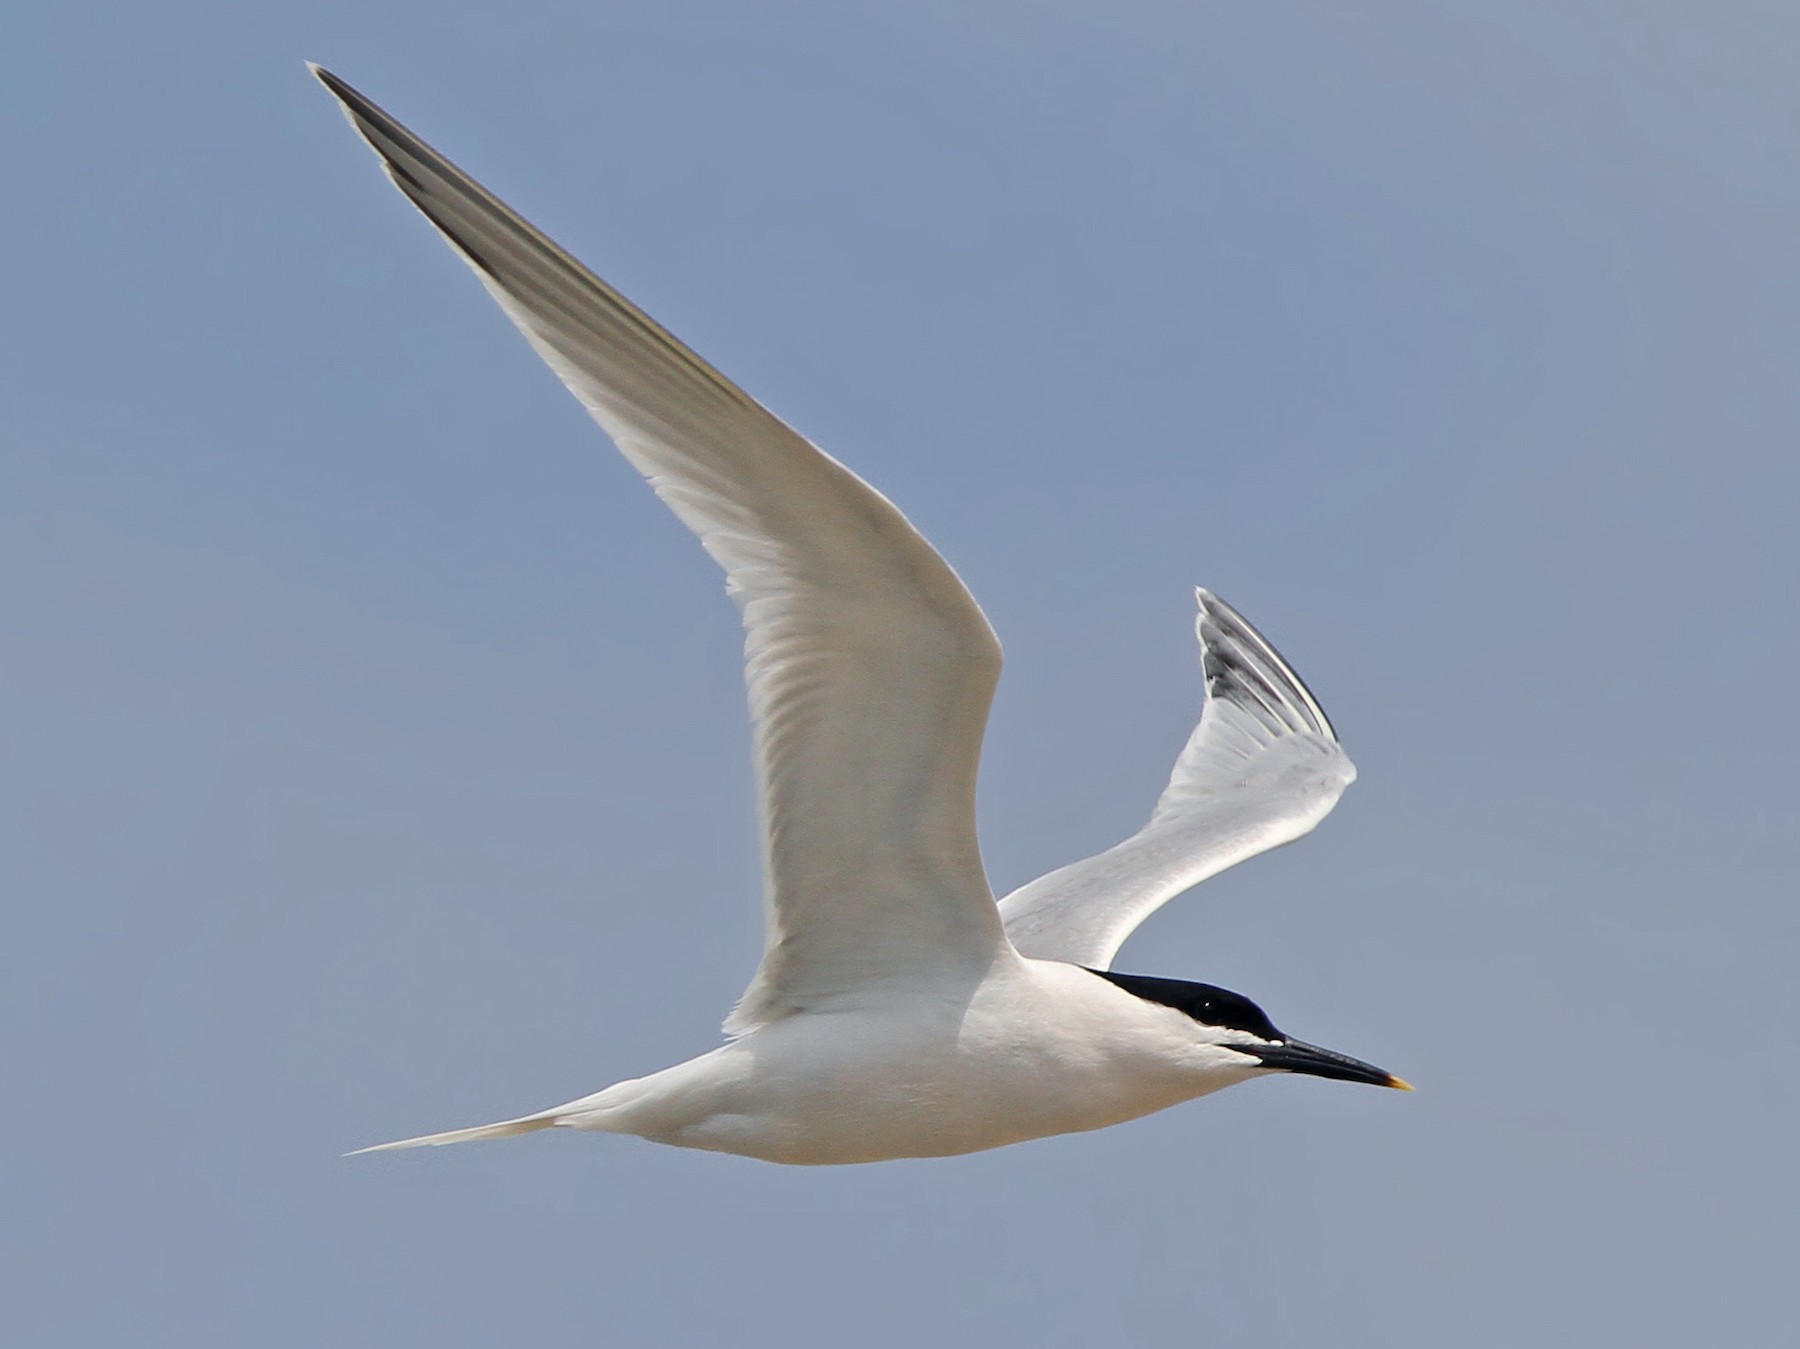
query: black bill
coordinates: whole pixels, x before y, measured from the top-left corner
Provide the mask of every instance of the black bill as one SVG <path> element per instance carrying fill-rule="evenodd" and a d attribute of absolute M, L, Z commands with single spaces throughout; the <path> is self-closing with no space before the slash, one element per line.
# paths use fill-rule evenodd
<path fill-rule="evenodd" d="M 1333 1079 L 1365 1083 L 1408 1091 L 1414 1089 L 1407 1082 L 1382 1069 L 1339 1053 L 1289 1038 L 1286 1042 L 1264 1046 L 1230 1045 L 1232 1050 L 1258 1059 L 1269 1068 Z"/>

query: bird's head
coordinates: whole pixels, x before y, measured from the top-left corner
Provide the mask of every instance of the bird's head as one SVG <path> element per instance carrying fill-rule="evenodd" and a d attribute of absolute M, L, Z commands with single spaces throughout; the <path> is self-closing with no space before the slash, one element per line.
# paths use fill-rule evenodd
<path fill-rule="evenodd" d="M 1191 1019 L 1205 1044 L 1228 1052 L 1230 1062 L 1248 1058 L 1245 1069 L 1290 1072 L 1412 1091 L 1411 1085 L 1391 1073 L 1360 1060 L 1295 1039 L 1279 1030 L 1257 1004 L 1240 994 L 1208 984 L 1103 971 L 1094 972 L 1132 995 L 1179 1011 Z"/>

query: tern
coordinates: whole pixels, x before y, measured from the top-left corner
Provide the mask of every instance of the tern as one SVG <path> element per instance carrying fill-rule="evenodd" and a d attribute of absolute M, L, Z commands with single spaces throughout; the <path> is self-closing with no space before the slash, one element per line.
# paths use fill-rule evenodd
<path fill-rule="evenodd" d="M 1045 875 L 996 903 L 978 851 L 974 807 L 978 756 L 1002 655 L 986 618 L 953 570 L 885 497 L 795 432 L 417 136 L 340 79 L 312 65 L 397 187 L 443 235 L 529 342 L 724 571 L 743 620 L 763 851 L 766 945 L 756 974 L 724 1024 L 725 1043 L 698 1058 L 517 1119 L 377 1145 L 361 1152 L 507 1137 L 555 1127 L 619 1134 L 790 1164 L 839 1164 L 959 1154 L 1113 1125 L 1270 1073 L 1296 1073 L 1410 1090 L 1388 1071 L 1285 1035 L 1249 998 L 1207 984 L 1114 972 L 1109 965 L 1127 934 L 1166 901 L 1234 864 L 1308 833 L 1332 808 L 1356 774 L 1322 708 L 1271 644 L 1218 596 L 1196 592 L 1206 701 L 1146 826 L 1113 848 Z"/>

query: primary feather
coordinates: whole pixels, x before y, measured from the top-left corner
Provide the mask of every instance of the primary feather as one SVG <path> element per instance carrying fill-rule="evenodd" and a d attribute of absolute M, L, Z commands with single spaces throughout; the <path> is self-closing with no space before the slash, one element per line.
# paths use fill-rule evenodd
<path fill-rule="evenodd" d="M 350 86 L 315 68 L 401 190 L 463 258 L 531 344 L 725 571 L 746 628 L 746 670 L 764 839 L 765 951 L 760 968 L 726 1026 L 733 1032 L 930 961 L 978 966 L 1003 938 L 974 835 L 974 795 L 979 749 L 1000 664 L 999 646 L 983 614 L 953 571 L 885 497 L 779 420 L 458 168 Z"/>
<path fill-rule="evenodd" d="M 1206 691 L 1204 709 L 1147 824 L 1136 834 L 1098 855 L 1061 867 L 1005 897 L 1000 906 L 1008 937 L 1023 955 L 1105 969 L 1127 936 L 1157 908 L 1194 885 L 1248 858 L 1303 836 L 1327 815 L 1356 774 L 1321 707 L 1273 646 L 1230 606 L 1202 588 L 1197 623 Z"/>

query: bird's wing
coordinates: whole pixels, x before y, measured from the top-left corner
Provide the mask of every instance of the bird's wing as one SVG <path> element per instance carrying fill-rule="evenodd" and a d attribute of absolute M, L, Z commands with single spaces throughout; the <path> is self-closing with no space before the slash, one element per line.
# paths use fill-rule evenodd
<path fill-rule="evenodd" d="M 1204 710 L 1148 823 L 1136 834 L 1105 852 L 1051 872 L 1008 896 L 999 905 L 1007 934 L 1021 954 L 1105 969 L 1127 936 L 1157 908 L 1194 885 L 1248 858 L 1305 835 L 1330 811 L 1356 774 L 1321 707 L 1274 648 L 1229 605 L 1200 589 L 1197 626 L 1206 688 Z"/>
<path fill-rule="evenodd" d="M 878 981 L 985 963 L 1004 938 L 980 858 L 974 828 L 974 791 L 980 745 L 1001 658 L 988 622 L 954 572 L 887 499 L 801 437 L 428 145 L 339 79 L 314 67 L 403 194 L 438 228 L 532 345 L 727 574 L 727 588 L 742 612 L 764 847 L 766 944 L 760 969 L 727 1025 L 734 1032 Z"/>

